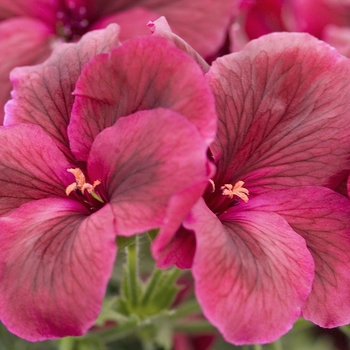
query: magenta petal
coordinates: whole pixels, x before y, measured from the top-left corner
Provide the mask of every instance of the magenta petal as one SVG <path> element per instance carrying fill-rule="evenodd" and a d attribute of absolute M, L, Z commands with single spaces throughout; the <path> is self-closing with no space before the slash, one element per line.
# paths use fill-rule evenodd
<path fill-rule="evenodd" d="M 177 47 L 185 52 L 193 58 L 199 65 L 205 73 L 209 70 L 210 66 L 208 64 L 189 44 L 180 37 L 173 33 L 167 21 L 164 16 L 163 16 L 152 22 L 153 21 L 148 22 L 148 26 L 153 34 L 156 36 L 163 37 L 169 40 L 174 43 Z"/>
<path fill-rule="evenodd" d="M 50 197 L 66 197 L 65 189 L 72 181 L 71 175 L 66 171 L 73 166 L 66 159 L 49 136 L 38 126 L 22 124 L 14 126 L 0 128 L 0 215 L 3 215 L 17 208 L 22 204 L 32 200 Z"/>
<path fill-rule="evenodd" d="M 158 268 L 166 268 L 172 266 L 176 266 L 182 269 L 190 269 L 192 266 L 196 248 L 196 239 L 194 233 L 185 229 L 182 227 L 179 228 L 173 236 L 164 243 L 164 233 L 162 232 L 158 235 L 152 246 L 152 254 L 156 260 Z"/>
<path fill-rule="evenodd" d="M 15 18 L 4 21 L 0 23 L 0 44 L 1 48 L 0 61 L 0 124 L 2 124 L 4 113 L 3 109 L 5 104 L 10 98 L 10 92 L 12 87 L 9 78 L 10 71 L 14 68 L 18 66 L 30 65 L 39 63 L 48 57 L 51 52 L 51 41 L 52 31 L 44 24 L 37 20 L 26 18 Z"/>
<path fill-rule="evenodd" d="M 9 330 L 19 336 L 31 341 L 37 341 L 72 335 L 81 335 L 91 327 L 99 314 L 107 283 L 111 275 L 116 254 L 115 235 L 113 228 L 113 215 L 108 216 L 104 209 L 90 216 L 82 205 L 68 199 L 46 199 L 27 203 L 9 216 L 0 219 L 0 246 L 0 309 L 1 319 Z"/>
<path fill-rule="evenodd" d="M 288 13 L 288 24 L 291 31 L 307 32 L 315 36 L 320 37 L 322 36 L 322 32 L 325 26 L 333 23 L 342 26 L 349 26 L 349 9 L 347 1 L 337 0 L 294 0 L 285 2 L 286 8 L 286 13 Z M 317 15 L 312 15 L 317 13 Z"/>
<path fill-rule="evenodd" d="M 199 67 L 191 58 L 168 41 L 162 38 L 152 37 L 140 37 L 126 42 L 121 46 L 116 48 L 109 54 L 102 54 L 92 59 L 84 68 L 74 92 L 76 96 L 68 132 L 72 151 L 78 160 L 86 160 L 92 143 L 97 134 L 106 127 L 112 126 L 119 117 L 128 115 L 140 110 L 145 110 L 162 107 L 171 109 L 187 117 L 199 130 L 205 140 L 209 143 L 214 140 L 216 125 L 216 113 L 212 94 Z"/>
<path fill-rule="evenodd" d="M 303 309 L 303 317 L 323 327 L 335 327 L 350 323 L 350 277 L 349 273 L 350 257 L 350 201 L 343 196 L 328 189 L 319 187 L 303 187 L 296 189 L 290 189 L 272 192 L 267 196 L 260 196 L 250 203 L 258 210 L 263 210 L 275 212 L 284 217 L 293 229 L 304 238 L 315 262 L 315 278 L 312 291 Z"/>
<path fill-rule="evenodd" d="M 215 54 L 224 44 L 226 37 L 228 28 L 237 9 L 239 1 L 235 0 L 196 0 L 188 1 L 184 0 L 176 1 L 165 1 L 155 0 L 152 7 L 151 3 L 148 6 L 153 8 L 159 14 L 166 17 L 171 27 L 173 32 L 181 37 L 201 55 L 207 57 Z"/>
<path fill-rule="evenodd" d="M 106 52 L 112 47 L 118 44 L 118 29 L 117 25 L 112 25 L 105 29 L 88 33 L 76 44 L 61 44 L 56 47 L 53 53 L 47 61 L 40 65 L 15 69 L 11 74 L 11 80 L 14 86 L 12 93 L 13 99 L 6 106 L 6 117 L 4 123 L 6 125 L 18 123 L 28 123 L 37 124 L 43 127 L 49 135 L 53 138 L 60 149 L 65 153 L 67 157 L 71 157 L 67 137 L 67 129 L 74 98 L 72 94 L 78 77 L 84 64 L 93 56 L 102 52 Z"/>
<path fill-rule="evenodd" d="M 107 15 L 116 12 L 125 11 L 125 14 L 135 8 L 141 7 L 147 10 L 158 14 L 156 18 L 148 18 L 144 24 L 161 16 L 165 16 L 174 32 L 186 41 L 203 56 L 208 56 L 216 53 L 224 43 L 228 27 L 239 4 L 239 0 L 193 0 L 189 1 L 185 0 L 168 1 L 160 0 L 137 0 L 133 1 L 121 0 L 116 1 L 104 0 L 97 0 L 97 5 L 100 10 L 100 15 Z M 132 21 L 131 15 L 129 20 Z"/>
<path fill-rule="evenodd" d="M 219 128 L 216 142 L 212 148 L 218 169 L 217 179 L 219 183 L 233 183 L 242 179 L 251 193 L 256 194 L 267 190 L 300 185 L 323 185 L 335 188 L 340 184 L 346 170 L 350 169 L 349 159 L 350 139 L 350 86 L 345 78 L 350 76 L 350 61 L 340 55 L 326 44 L 306 34 L 296 33 L 275 33 L 253 40 L 240 52 L 219 58 L 213 65 L 207 76 L 216 98 L 219 117 Z"/>
<path fill-rule="evenodd" d="M 0 7 L 0 20 L 12 17 L 32 17 L 40 19 L 49 25 L 55 24 L 57 12 L 59 8 L 59 0 L 33 0 L 29 1 L 25 0 L 1 0 Z"/>
<path fill-rule="evenodd" d="M 192 270 L 195 280 L 196 295 L 208 320 L 215 325 L 227 340 L 235 344 L 264 343 L 273 341 L 289 330 L 301 313 L 301 308 L 310 292 L 314 273 L 314 266 L 312 258 L 302 238 L 294 232 L 284 219 L 276 214 L 257 211 L 239 211 L 240 206 L 233 208 L 219 220 L 207 207 L 203 201 L 199 201 L 184 224 L 186 228 L 195 231 L 197 246 Z"/>
<path fill-rule="evenodd" d="M 350 27 L 339 27 L 335 25 L 328 25 L 328 26 L 324 28 L 322 39 L 328 43 L 333 47 L 340 53 L 345 56 L 349 58 L 350 56 Z"/>
<path fill-rule="evenodd" d="M 149 21 L 157 19 L 159 16 L 159 14 L 147 9 L 140 7 L 133 7 L 123 11 L 117 12 L 101 19 L 93 24 L 92 29 L 104 28 L 111 23 L 117 23 L 120 27 L 120 35 L 119 37 L 122 42 L 124 41 L 140 35 L 150 35 L 149 28 L 148 30 L 147 24 Z"/>
<path fill-rule="evenodd" d="M 111 204 L 118 229 L 118 234 L 127 236 L 163 226 L 166 222 L 169 226 L 173 219 L 177 224 L 174 231 L 180 226 L 180 220 L 186 216 L 192 206 L 202 194 L 207 184 L 208 180 L 206 165 L 206 151 L 207 147 L 196 129 L 186 118 L 170 110 L 160 108 L 150 111 L 141 111 L 127 117 L 121 118 L 113 126 L 102 131 L 95 139 L 88 161 L 88 170 L 89 178 L 93 180 L 97 179 L 101 181 L 98 189 L 102 193 L 106 193 L 106 200 Z M 181 207 L 177 207 L 176 214 L 170 209 L 172 197 L 186 191 L 192 195 L 189 199 L 185 194 L 186 199 Z"/>

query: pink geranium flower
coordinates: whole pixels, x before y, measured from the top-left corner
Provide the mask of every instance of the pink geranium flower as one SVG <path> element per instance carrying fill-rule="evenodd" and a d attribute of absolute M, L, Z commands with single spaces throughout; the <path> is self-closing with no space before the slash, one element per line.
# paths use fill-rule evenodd
<path fill-rule="evenodd" d="M 179 34 L 204 56 L 214 55 L 224 43 L 227 29 L 236 6 L 237 0 L 222 0 L 218 2 L 214 0 L 176 1 L 151 0 L 145 1 L 77 0 L 37 0 L 33 1 L 13 0 L 0 0 L 0 43 L 1 47 L 0 62 L 0 121 L 3 117 L 3 106 L 9 98 L 11 88 L 8 78 L 9 72 L 15 67 L 35 64 L 41 62 L 49 56 L 53 46 L 62 41 L 76 41 L 85 33 L 93 29 L 103 28 L 112 23 L 118 23 L 121 27 L 120 39 L 123 41 L 129 38 L 143 34 L 150 35 L 147 26 L 148 21 L 156 19 L 162 15 L 166 16 L 175 33 Z"/>
<path fill-rule="evenodd" d="M 49 60 L 40 65 L 15 69 L 11 77 L 14 85 L 13 98 L 6 107 L 5 126 L 0 129 L 0 232 L 0 318 L 10 331 L 28 340 L 35 341 L 84 333 L 91 327 L 98 315 L 116 255 L 117 248 L 115 243 L 117 235 L 129 236 L 162 226 L 166 223 L 178 225 L 204 190 L 208 180 L 206 147 L 213 138 L 215 131 L 215 110 L 213 97 L 200 69 L 192 59 L 162 38 L 142 37 L 118 46 L 118 29 L 115 25 L 103 30 L 89 33 L 76 44 L 62 44 L 55 49 Z M 182 207 L 173 205 L 181 198 Z M 177 218 L 171 216 L 176 208 Z M 71 96 L 74 89 L 76 97 Z"/>
<path fill-rule="evenodd" d="M 174 264 L 183 268 L 192 268 L 197 297 L 208 320 L 214 324 L 228 341 L 236 344 L 272 342 L 289 330 L 299 315 L 323 327 L 336 327 L 350 322 L 350 276 L 348 272 L 350 260 L 350 204 L 348 199 L 333 191 L 349 172 L 350 128 L 349 86 L 350 62 L 326 44 L 306 34 L 274 33 L 250 42 L 241 52 L 219 58 L 208 71 L 207 79 L 215 95 L 219 121 L 217 139 L 210 148 L 217 170 L 203 197 L 194 207 L 175 236 L 165 228 L 154 243 L 153 250 L 159 266 L 164 267 Z"/>

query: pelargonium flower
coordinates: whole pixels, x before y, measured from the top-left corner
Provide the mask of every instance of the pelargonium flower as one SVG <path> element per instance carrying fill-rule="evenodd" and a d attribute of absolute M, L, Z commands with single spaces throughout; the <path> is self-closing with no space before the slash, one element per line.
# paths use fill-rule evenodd
<path fill-rule="evenodd" d="M 36 64 L 45 60 L 51 52 L 53 46 L 62 41 L 75 41 L 88 31 L 105 27 L 111 23 L 118 23 L 121 27 L 120 39 L 123 41 L 132 37 L 143 34 L 149 35 L 147 24 L 149 20 L 154 20 L 163 15 L 167 17 L 174 31 L 183 37 L 204 56 L 214 55 L 224 43 L 227 29 L 236 6 L 237 0 L 223 0 L 219 2 L 212 0 L 185 2 L 187 1 L 173 1 L 151 0 L 147 1 L 75 0 L 37 0 L 33 1 L 13 0 L 0 0 L 0 43 L 2 48 L 0 56 L 0 119 L 3 119 L 3 106 L 9 98 L 11 87 L 8 78 L 9 72 L 15 67 Z"/>
<path fill-rule="evenodd" d="M 212 156 L 217 169 L 202 199 L 198 201 L 175 235 L 164 227 L 153 244 L 153 252 L 161 268 L 174 264 L 182 268 L 192 268 L 196 295 L 208 320 L 216 325 L 227 341 L 237 344 L 271 342 L 289 330 L 299 315 L 323 327 L 336 327 L 350 322 L 350 277 L 348 271 L 350 260 L 350 203 L 346 197 L 333 191 L 349 172 L 350 128 L 349 84 L 350 62 L 325 43 L 306 34 L 276 33 L 251 41 L 242 51 L 216 59 L 206 77 L 214 93 L 219 118 L 217 138 L 211 147 Z"/>
<path fill-rule="evenodd" d="M 98 315 L 116 255 L 116 235 L 130 236 L 168 224 L 177 226 L 203 192 L 208 180 L 207 147 L 215 135 L 216 117 L 213 97 L 200 69 L 192 59 L 163 38 L 141 37 L 116 47 L 118 27 L 113 25 L 104 30 L 89 33 L 76 44 L 62 44 L 56 48 L 50 58 L 41 65 L 18 68 L 11 74 L 14 86 L 13 98 L 6 107 L 5 126 L 0 128 L 0 245 L 0 318 L 10 331 L 28 340 L 34 341 L 72 335 L 80 335 L 90 328 Z M 81 97 L 83 86 L 97 95 Z"/>

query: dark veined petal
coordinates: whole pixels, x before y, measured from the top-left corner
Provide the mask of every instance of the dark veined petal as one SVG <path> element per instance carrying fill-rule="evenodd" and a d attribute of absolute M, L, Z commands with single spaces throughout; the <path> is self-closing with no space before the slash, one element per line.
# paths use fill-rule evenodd
<path fill-rule="evenodd" d="M 4 215 L 16 209 L 21 205 L 29 201 L 51 197 L 65 197 L 65 189 L 72 181 L 72 177 L 66 170 L 72 166 L 57 147 L 53 141 L 39 126 L 26 124 L 23 124 L 0 128 L 0 215 Z"/>
<path fill-rule="evenodd" d="M 222 57 L 215 62 L 207 75 L 208 79 L 216 98 L 219 119 L 217 139 L 212 148 L 218 169 L 217 180 L 220 184 L 233 183 L 243 179 L 252 195 L 274 189 L 303 185 L 321 185 L 336 188 L 349 168 L 350 130 L 350 86 L 347 82 L 350 72 L 350 61 L 337 53 L 333 48 L 309 35 L 300 33 L 274 33 L 252 41 L 240 52 Z"/>
<path fill-rule="evenodd" d="M 67 199 L 50 198 L 27 203 L 9 216 L 0 219 L 1 244 L 0 261 L 0 308 L 1 320 L 11 332 L 30 341 L 37 341 L 72 335 L 81 335 L 91 327 L 99 314 L 107 283 L 111 275 L 116 254 L 115 233 L 113 226 L 113 216 L 108 206 L 89 216 L 84 207 L 80 203 Z"/>
<path fill-rule="evenodd" d="M 192 206 L 202 194 L 208 181 L 206 150 L 207 146 L 195 126 L 184 117 L 176 112 L 161 108 L 143 111 L 118 119 L 115 125 L 104 130 L 97 136 L 93 144 L 88 161 L 88 173 L 90 179 L 102 181 L 97 190 L 106 193 L 106 199 L 111 205 L 117 221 L 118 234 L 127 236 L 168 225 L 174 224 L 174 232 L 178 228 Z M 181 207 L 174 204 L 172 199 L 175 195 L 185 199 Z"/>
<path fill-rule="evenodd" d="M 235 344 L 260 343 L 272 342 L 288 331 L 301 313 L 301 309 L 311 289 L 314 273 L 314 263 L 303 239 L 295 232 L 281 216 L 256 210 L 249 212 L 245 210 L 247 203 L 241 211 L 240 206 L 232 208 L 219 218 L 213 214 L 203 201 L 199 201 L 193 208 L 191 213 L 184 223 L 184 227 L 195 232 L 197 246 L 192 269 L 195 280 L 195 293 L 207 319 L 217 327 L 227 341 Z"/>
<path fill-rule="evenodd" d="M 48 26 L 36 19 L 27 18 L 19 17 L 0 22 L 0 43 L 1 47 L 0 64 L 0 121 L 2 125 L 4 114 L 4 105 L 10 98 L 10 93 L 12 86 L 9 77 L 10 71 L 17 66 L 22 66 L 40 63 L 50 55 L 51 51 L 51 46 L 52 32 Z"/>
<path fill-rule="evenodd" d="M 108 54 L 101 54 L 92 59 L 85 67 L 78 81 L 74 92 L 75 98 L 71 121 L 68 130 L 71 148 L 77 159 L 86 160 L 95 136 L 105 128 L 113 125 L 118 118 L 143 110 L 147 110 L 161 107 L 168 108 L 185 116 L 196 126 L 208 144 L 213 141 L 216 129 L 216 116 L 213 96 L 198 65 L 187 55 L 165 39 L 154 37 L 140 37 L 128 41 L 113 50 Z"/>
<path fill-rule="evenodd" d="M 4 125 L 20 123 L 27 123 L 36 124 L 42 126 L 46 131 L 55 141 L 59 148 L 64 152 L 67 157 L 72 158 L 68 143 L 67 130 L 74 98 L 72 94 L 77 80 L 82 68 L 91 57 L 102 52 L 108 51 L 114 46 L 118 44 L 118 35 L 119 29 L 117 25 L 112 25 L 103 30 L 95 31 L 86 34 L 78 43 L 60 44 L 55 48 L 49 59 L 42 64 L 34 66 L 17 68 L 11 72 L 11 81 L 14 87 L 11 94 L 13 99 L 6 106 L 6 117 L 4 121 Z"/>
<path fill-rule="evenodd" d="M 342 195 L 322 187 L 301 187 L 293 189 L 289 189 L 271 192 L 266 196 L 260 196 L 249 203 L 257 210 L 264 210 L 277 213 L 285 218 L 293 229 L 304 238 L 315 262 L 315 279 L 313 283 L 312 291 L 303 307 L 303 317 L 323 327 L 329 328 L 344 325 L 350 323 L 350 278 L 349 274 L 350 254 L 350 201 Z"/>

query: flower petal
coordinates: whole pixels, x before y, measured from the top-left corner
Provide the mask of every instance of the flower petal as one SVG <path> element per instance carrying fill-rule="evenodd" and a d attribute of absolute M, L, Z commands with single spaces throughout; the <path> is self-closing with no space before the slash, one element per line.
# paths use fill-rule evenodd
<path fill-rule="evenodd" d="M 28 201 L 50 197 L 65 197 L 65 189 L 72 181 L 71 175 L 66 171 L 73 166 L 68 162 L 49 136 L 39 127 L 35 125 L 22 124 L 14 126 L 0 128 L 0 215 L 5 215 Z"/>
<path fill-rule="evenodd" d="M 182 218 L 188 213 L 192 205 L 196 202 L 203 192 L 208 180 L 206 165 L 206 151 L 207 147 L 196 129 L 186 118 L 172 111 L 160 108 L 150 111 L 142 111 L 126 117 L 118 119 L 115 125 L 102 131 L 94 141 L 88 161 L 88 173 L 90 179 L 102 181 L 97 189 L 103 193 L 107 193 L 107 201 L 111 203 L 115 217 L 117 218 L 118 234 L 126 236 L 161 227 L 167 222 L 168 226 L 173 219 L 178 223 L 174 231 L 182 224 L 177 217 Z M 186 200 L 181 208 L 177 208 L 176 215 L 169 208 L 172 196 L 187 191 L 192 195 L 190 199 L 186 196 Z M 168 218 L 167 212 L 174 215 Z"/>
<path fill-rule="evenodd" d="M 180 37 L 173 33 L 167 21 L 164 16 L 163 16 L 152 22 L 153 21 L 148 22 L 148 26 L 153 34 L 156 36 L 163 37 L 169 40 L 174 43 L 177 47 L 185 52 L 195 60 L 206 74 L 210 67 L 208 64 L 189 44 Z"/>
<path fill-rule="evenodd" d="M 72 95 L 76 81 L 84 64 L 93 56 L 99 53 L 108 51 L 112 47 L 118 44 L 118 29 L 117 25 L 113 25 L 103 30 L 91 32 L 87 34 L 76 44 L 61 44 L 57 46 L 49 59 L 42 64 L 35 66 L 18 68 L 11 72 L 11 80 L 14 86 L 12 94 L 13 99 L 6 106 L 6 117 L 4 123 L 6 125 L 18 123 L 28 123 L 37 124 L 43 127 L 46 131 L 55 141 L 60 149 L 65 153 L 67 157 L 72 157 L 69 149 L 67 137 L 67 127 L 74 98 Z"/>
<path fill-rule="evenodd" d="M 306 34 L 296 33 L 274 33 L 250 42 L 241 52 L 219 58 L 213 65 L 207 76 L 216 97 L 219 120 L 218 138 L 212 148 L 218 169 L 217 180 L 219 184 L 232 183 L 243 180 L 252 195 L 274 189 L 299 185 L 323 185 L 336 188 L 350 168 L 349 158 L 350 140 L 350 107 L 348 102 L 350 98 L 350 86 L 344 78 L 350 76 L 350 62 L 326 44 Z"/>
<path fill-rule="evenodd" d="M 152 245 L 152 254 L 156 261 L 158 268 L 166 268 L 172 266 L 176 266 L 182 269 L 189 269 L 193 266 L 193 261 L 196 249 L 196 241 L 194 233 L 185 229 L 181 226 L 174 234 L 174 230 L 171 231 L 167 230 L 162 230 L 158 235 Z"/>
<path fill-rule="evenodd" d="M 92 143 L 97 134 L 106 127 L 112 126 L 119 117 L 128 115 L 140 110 L 145 110 L 160 107 L 169 108 L 187 117 L 192 123 L 196 125 L 205 140 L 209 143 L 215 138 L 216 120 L 215 108 L 212 94 L 204 79 L 202 71 L 194 61 L 171 43 L 162 38 L 152 37 L 140 37 L 126 42 L 121 46 L 116 48 L 109 54 L 102 54 L 94 58 L 85 66 L 76 86 L 74 93 L 76 97 L 72 112 L 72 116 L 68 131 L 72 151 L 78 160 L 86 160 Z"/>
<path fill-rule="evenodd" d="M 289 26 L 291 31 L 307 32 L 317 37 L 321 38 L 323 29 L 326 26 L 333 23 L 342 26 L 349 26 L 349 9 L 347 1 L 337 0 L 326 1 L 324 0 L 294 0 L 292 1 L 285 2 L 285 9 L 287 16 Z M 312 13 L 317 13 L 317 16 L 313 16 Z"/>
<path fill-rule="evenodd" d="M 88 217 L 85 208 L 77 202 L 66 199 L 45 199 L 28 203 L 7 217 L 0 219 L 1 242 L 0 263 L 0 312 L 2 321 L 10 331 L 21 337 L 31 341 L 37 341 L 72 335 L 81 335 L 91 327 L 99 314 L 107 283 L 111 275 L 116 254 L 115 235 L 113 227 L 113 216 L 107 217 L 105 209 Z"/>
<path fill-rule="evenodd" d="M 340 53 L 345 56 L 349 58 L 350 56 L 350 27 L 340 27 L 333 25 L 329 25 L 324 28 L 323 34 L 324 33 L 322 39 L 328 43 L 333 47 Z"/>
<path fill-rule="evenodd" d="M 156 18 L 149 18 L 145 23 L 146 25 L 149 20 L 153 20 L 161 16 L 165 16 L 174 32 L 185 40 L 197 51 L 203 56 L 209 56 L 215 54 L 224 43 L 228 27 L 239 4 L 238 0 L 194 0 L 190 1 L 184 0 L 169 1 L 165 0 L 137 0 L 132 2 L 124 0 L 117 1 L 101 0 L 97 0 L 98 6 L 100 10 L 100 15 L 106 15 L 115 12 L 124 11 L 126 12 L 134 7 L 143 7 L 146 9 L 158 14 Z"/>
<path fill-rule="evenodd" d="M 117 23 L 121 29 L 119 38 L 121 42 L 123 42 L 134 37 L 142 35 L 150 35 L 149 29 L 147 27 L 147 23 L 151 20 L 156 20 L 160 15 L 148 9 L 136 6 L 128 9 L 124 11 L 119 11 L 108 16 L 102 18 L 98 21 L 93 24 L 92 29 L 97 29 L 106 27 L 109 23 Z"/>
<path fill-rule="evenodd" d="M 9 78 L 10 71 L 15 67 L 40 63 L 46 59 L 51 52 L 51 40 L 52 33 L 46 25 L 37 20 L 26 18 L 15 18 L 4 21 L 0 23 L 0 44 L 1 48 L 0 63 L 0 125 L 4 116 L 4 105 L 10 98 L 10 92 L 12 87 Z"/>
<path fill-rule="evenodd" d="M 350 256 L 350 201 L 343 196 L 328 189 L 319 187 L 302 187 L 295 189 L 290 189 L 270 192 L 268 196 L 260 196 L 249 202 L 257 210 L 275 212 L 285 218 L 293 229 L 304 238 L 315 262 L 315 278 L 312 291 L 303 309 L 303 317 L 323 327 L 331 328 L 350 323 L 350 278 L 349 274 Z"/>
<path fill-rule="evenodd" d="M 240 206 L 232 208 L 219 220 L 201 200 L 194 207 L 189 217 L 184 223 L 185 228 L 195 231 L 197 246 L 192 270 L 195 280 L 196 295 L 208 320 L 218 328 L 226 340 L 235 344 L 264 343 L 273 341 L 289 330 L 300 315 L 302 307 L 311 289 L 314 268 L 313 261 L 303 239 L 293 231 L 283 218 L 273 213 L 261 212 L 257 210 L 250 212 L 239 210 Z"/>
<path fill-rule="evenodd" d="M 55 0 L 31 0 L 30 2 L 26 0 L 1 0 L 0 7 L 0 20 L 18 16 L 23 17 L 32 17 L 37 18 L 49 25 L 55 23 L 56 17 L 57 12 L 59 8 L 59 1 Z"/>

